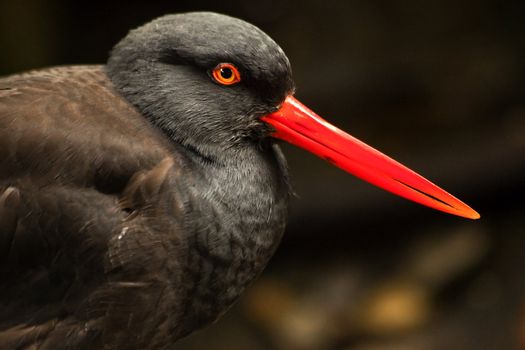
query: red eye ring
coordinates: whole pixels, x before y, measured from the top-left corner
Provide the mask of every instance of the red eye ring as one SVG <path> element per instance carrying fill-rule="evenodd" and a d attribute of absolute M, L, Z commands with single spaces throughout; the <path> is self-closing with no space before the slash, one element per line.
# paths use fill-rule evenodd
<path fill-rule="evenodd" d="M 212 76 L 214 80 L 218 83 L 222 85 L 232 85 L 237 83 L 241 81 L 241 77 L 239 72 L 237 68 L 233 64 L 229 63 L 219 63 L 212 71 Z"/>

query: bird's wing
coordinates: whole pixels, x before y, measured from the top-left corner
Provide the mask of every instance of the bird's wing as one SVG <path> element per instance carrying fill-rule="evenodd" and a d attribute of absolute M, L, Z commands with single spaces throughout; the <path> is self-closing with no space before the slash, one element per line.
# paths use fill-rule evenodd
<path fill-rule="evenodd" d="M 177 255 L 180 249 L 181 220 L 185 198 L 180 174 L 181 160 L 174 157 L 169 144 L 138 112 L 115 93 L 100 67 L 72 67 L 47 70 L 0 79 L 0 349 L 73 349 L 94 348 L 101 344 L 110 347 L 109 341 L 128 343 L 140 348 L 173 331 L 167 323 L 169 302 L 177 299 L 175 286 L 179 283 Z M 141 322 L 153 312 L 157 322 L 147 326 Z M 119 337 L 120 329 L 128 329 Z"/>

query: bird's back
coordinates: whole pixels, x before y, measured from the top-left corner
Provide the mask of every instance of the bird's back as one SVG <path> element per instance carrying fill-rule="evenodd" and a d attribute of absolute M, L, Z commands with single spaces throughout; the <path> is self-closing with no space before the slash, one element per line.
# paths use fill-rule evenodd
<path fill-rule="evenodd" d="M 48 69 L 0 79 L 0 179 L 7 180 L 14 177 L 38 175 L 43 182 L 58 182 L 85 186 L 110 185 L 102 184 L 104 177 L 103 171 L 113 171 L 115 176 L 125 176 L 139 168 L 152 166 L 167 156 L 166 145 L 150 125 L 134 108 L 117 94 L 100 66 L 79 66 Z M 112 186 L 126 185 L 121 183 Z"/>
<path fill-rule="evenodd" d="M 176 257 L 180 249 L 180 217 L 182 213 L 181 160 L 173 156 L 172 145 L 129 104 L 116 93 L 100 66 L 54 68 L 0 79 L 0 276 L 0 349 L 162 348 L 170 339 L 177 336 L 175 325 L 177 318 L 175 303 L 182 298 Z"/>

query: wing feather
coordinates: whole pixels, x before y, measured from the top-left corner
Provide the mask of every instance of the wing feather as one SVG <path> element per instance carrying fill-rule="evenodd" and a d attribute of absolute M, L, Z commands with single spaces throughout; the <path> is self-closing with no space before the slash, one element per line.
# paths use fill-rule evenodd
<path fill-rule="evenodd" d="M 174 325 L 166 321 L 175 316 L 166 314 L 166 304 L 177 300 L 178 264 L 176 257 L 179 251 L 185 200 L 182 190 L 183 182 L 180 172 L 184 160 L 174 158 L 173 146 L 130 105 L 115 93 L 101 67 L 63 67 L 0 79 L 0 272 L 0 348 L 29 349 L 68 349 L 109 348 L 131 343 L 138 349 L 154 346 L 158 338 L 159 349 L 168 337 L 175 336 Z M 153 314 L 153 322 L 143 325 L 144 318 Z"/>

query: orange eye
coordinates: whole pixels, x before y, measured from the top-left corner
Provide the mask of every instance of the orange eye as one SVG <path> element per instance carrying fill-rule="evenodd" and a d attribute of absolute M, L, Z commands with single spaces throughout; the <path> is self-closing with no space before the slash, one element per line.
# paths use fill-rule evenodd
<path fill-rule="evenodd" d="M 218 64 L 213 70 L 212 75 L 216 82 L 223 85 L 232 85 L 237 83 L 241 81 L 240 74 L 238 70 L 233 64 L 227 63 Z"/>

